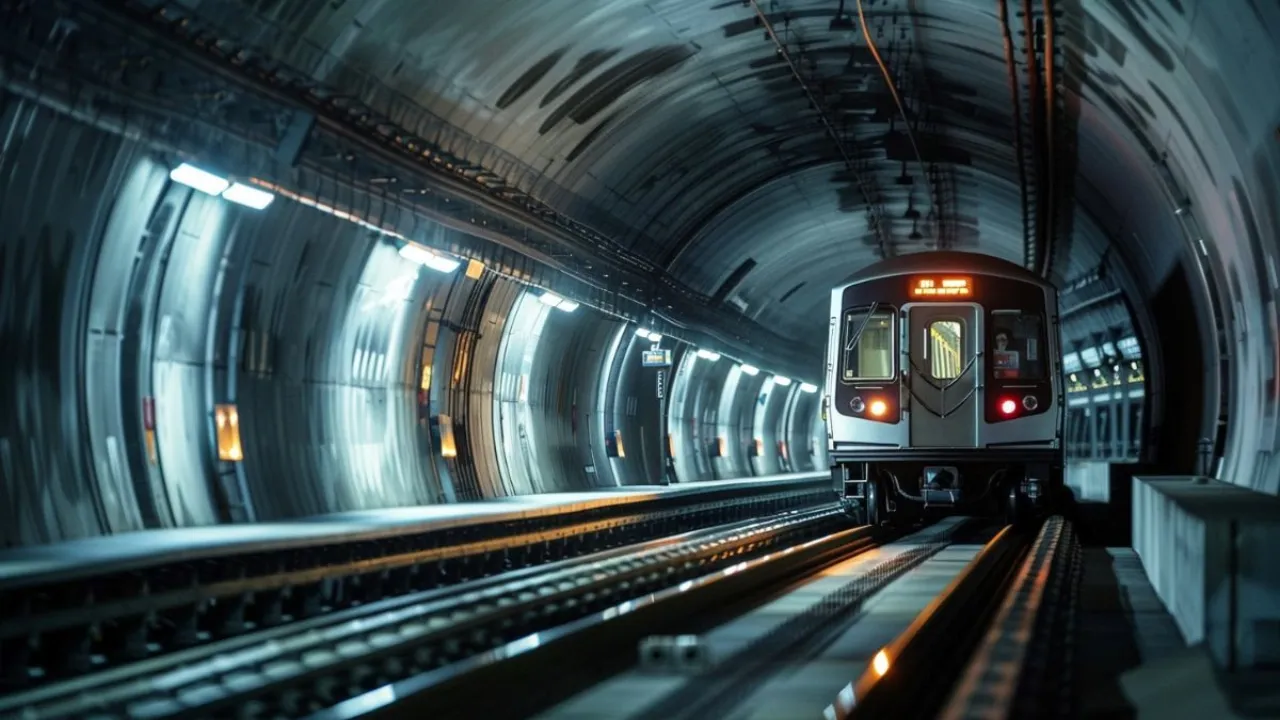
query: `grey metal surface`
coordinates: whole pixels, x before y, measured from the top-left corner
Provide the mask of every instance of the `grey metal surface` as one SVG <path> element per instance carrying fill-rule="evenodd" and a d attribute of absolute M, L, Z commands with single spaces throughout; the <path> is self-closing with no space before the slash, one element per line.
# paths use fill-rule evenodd
<path fill-rule="evenodd" d="M 787 658 L 787 666 L 770 665 L 773 674 L 758 686 L 736 688 L 736 702 L 727 717 L 765 719 L 818 718 L 837 691 L 865 668 L 879 649 L 894 639 L 977 552 L 979 547 L 953 546 L 928 559 L 865 601 L 852 615 L 807 646 L 799 658 Z M 827 568 L 812 579 L 785 590 L 774 599 L 749 612 L 702 634 L 700 641 L 715 660 L 731 658 L 803 614 L 820 609 L 816 606 L 833 592 L 862 578 L 878 564 L 899 558 L 959 521 L 953 517 L 941 524 Z M 584 692 L 537 716 L 542 720 L 586 720 L 590 718 L 643 718 L 664 698 L 686 686 L 698 687 L 699 675 L 634 669 Z"/>

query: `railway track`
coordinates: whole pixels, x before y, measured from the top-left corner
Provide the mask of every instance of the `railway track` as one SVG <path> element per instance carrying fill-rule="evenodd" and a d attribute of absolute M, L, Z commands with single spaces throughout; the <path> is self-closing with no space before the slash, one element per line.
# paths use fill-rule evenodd
<path fill-rule="evenodd" d="M 681 504 L 676 498 L 662 498 L 555 516 L 531 517 L 476 526 L 393 533 L 370 539 L 324 541 L 283 548 L 250 547 L 229 554 L 167 558 L 143 566 L 95 572 L 92 566 L 73 576 L 0 578 L 0 692 L 22 692 L 252 634 L 315 619 L 390 597 L 404 596 L 618 547 L 777 512 L 821 505 L 831 500 L 826 483 L 816 482 L 738 496 L 714 494 Z M 0 695 L 0 713 L 8 701 Z"/>
<path fill-rule="evenodd" d="M 849 528 L 846 516 L 833 505 L 698 530 L 351 607 L 0 697 L 0 717 L 44 718 L 283 717 L 413 717 L 454 713 L 491 718 L 526 717 L 558 702 L 634 660 L 634 645 L 643 637 L 688 624 L 690 618 L 721 615 L 782 581 L 791 581 L 893 539 L 869 527 Z M 1003 716 L 1056 699 L 1053 689 L 1070 630 L 1070 603 L 1054 603 L 1052 590 L 1068 587 L 1080 555 L 1069 525 L 1053 517 L 1034 536 L 1009 526 L 999 531 L 899 637 L 881 649 L 862 676 L 845 688 L 827 710 L 828 718 L 986 716 L 995 705 Z M 794 670 L 815 641 L 856 616 L 864 603 L 980 526 L 973 521 L 941 524 L 913 535 L 910 548 L 873 564 L 770 631 L 712 664 L 633 717 L 649 720 L 727 716 L 790 666 Z"/>
<path fill-rule="evenodd" d="M 847 517 L 834 505 L 817 509 L 790 511 L 765 519 L 697 531 L 671 538 L 437 589 L 413 593 L 233 638 L 227 638 L 145 661 L 39 687 L 0 699 L 0 713 L 36 718 L 172 717 L 182 715 L 249 718 L 298 716 L 316 712 L 391 683 L 435 672 L 440 681 L 455 679 L 465 660 L 500 656 L 540 633 L 684 584 L 774 552 L 788 554 L 818 538 L 869 539 L 869 529 L 847 530 Z"/>

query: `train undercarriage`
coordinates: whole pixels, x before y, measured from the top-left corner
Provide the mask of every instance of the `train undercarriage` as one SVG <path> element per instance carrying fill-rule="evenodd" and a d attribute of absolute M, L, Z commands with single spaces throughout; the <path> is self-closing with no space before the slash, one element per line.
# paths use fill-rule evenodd
<path fill-rule="evenodd" d="M 845 509 L 858 524 L 903 526 L 931 520 L 940 516 L 960 514 L 987 517 L 1003 517 L 1012 524 L 1028 523 L 1048 512 L 1062 491 L 1062 462 L 948 461 L 867 460 L 835 463 L 832 467 L 834 489 Z"/>

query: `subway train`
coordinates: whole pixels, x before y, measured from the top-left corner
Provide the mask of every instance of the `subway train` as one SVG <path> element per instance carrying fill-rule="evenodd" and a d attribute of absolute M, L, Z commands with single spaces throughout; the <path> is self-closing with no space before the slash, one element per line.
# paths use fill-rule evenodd
<path fill-rule="evenodd" d="M 945 514 L 1004 515 L 1016 523 L 1041 515 L 1062 491 L 1064 452 L 1062 437 L 1064 401 L 1056 287 L 1020 266 L 991 256 L 963 252 L 926 252 L 891 258 L 865 268 L 832 290 L 824 407 L 835 492 L 850 513 L 862 524 L 910 523 Z"/>

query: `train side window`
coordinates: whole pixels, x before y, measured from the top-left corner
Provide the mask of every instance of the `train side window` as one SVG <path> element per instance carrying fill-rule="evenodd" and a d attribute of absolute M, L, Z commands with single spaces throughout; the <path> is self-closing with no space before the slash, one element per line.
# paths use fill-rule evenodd
<path fill-rule="evenodd" d="M 928 348 L 931 377 L 938 380 L 950 380 L 959 376 L 964 368 L 962 360 L 964 339 L 962 322 L 958 319 L 939 319 L 930 323 L 927 330 L 929 346 Z"/>
<path fill-rule="evenodd" d="M 870 307 L 849 309 L 845 311 L 842 331 L 841 378 L 845 383 L 861 380 L 889 380 L 896 376 L 894 357 L 896 314 L 895 309 L 879 307 L 869 316 Z"/>
<path fill-rule="evenodd" d="M 995 379 L 1044 380 L 1049 361 L 1045 356 L 1045 341 L 1042 315 L 1038 313 L 1024 312 L 1020 310 L 994 310 L 992 314 L 990 337 L 991 365 Z"/>

